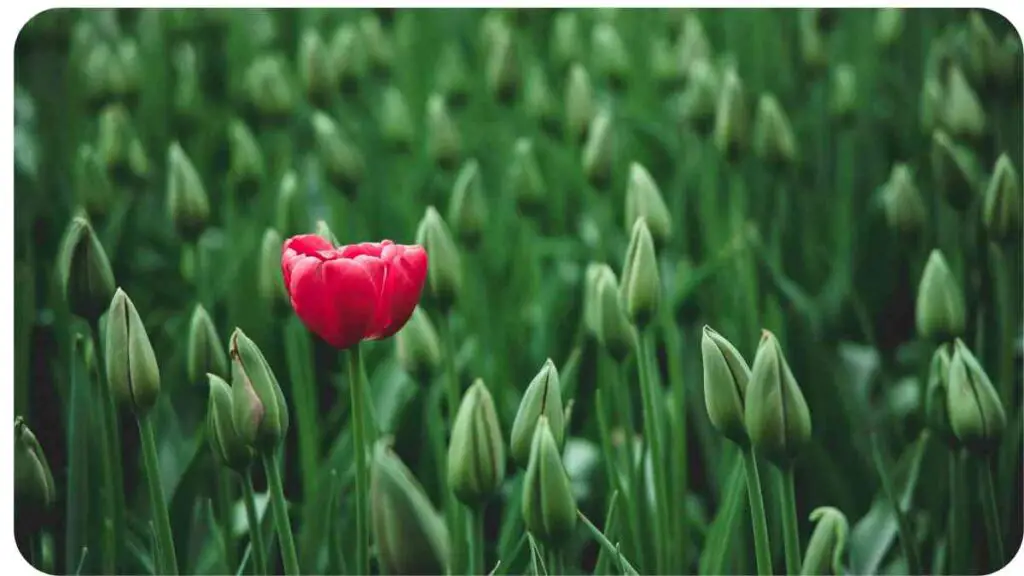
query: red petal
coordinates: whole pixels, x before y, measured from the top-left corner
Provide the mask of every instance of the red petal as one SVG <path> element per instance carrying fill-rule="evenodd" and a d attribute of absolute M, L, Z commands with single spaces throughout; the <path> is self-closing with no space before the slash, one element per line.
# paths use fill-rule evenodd
<path fill-rule="evenodd" d="M 387 309 L 388 324 L 373 336 L 377 339 L 390 337 L 403 327 L 407 322 L 420 299 L 427 272 L 427 254 L 420 246 L 395 246 L 384 250 L 382 257 L 388 264 L 388 273 L 383 293 L 383 304 Z"/>
<path fill-rule="evenodd" d="M 337 250 L 341 258 L 353 258 L 360 256 L 369 256 L 375 258 L 379 258 L 381 253 L 382 244 L 378 243 L 368 243 L 363 243 L 348 245 L 342 247 Z"/>
<path fill-rule="evenodd" d="M 365 270 L 351 261 L 338 259 L 326 261 L 308 257 L 300 260 L 292 270 L 289 291 L 293 308 L 308 328 L 336 348 L 345 349 L 360 341 L 371 314 L 376 299 L 374 287 Z"/>
<path fill-rule="evenodd" d="M 282 248 L 282 253 L 287 253 L 288 250 L 292 250 L 296 253 L 302 255 L 315 255 L 320 252 L 334 249 L 330 242 L 318 235 L 312 234 L 294 236 L 285 241 Z"/>

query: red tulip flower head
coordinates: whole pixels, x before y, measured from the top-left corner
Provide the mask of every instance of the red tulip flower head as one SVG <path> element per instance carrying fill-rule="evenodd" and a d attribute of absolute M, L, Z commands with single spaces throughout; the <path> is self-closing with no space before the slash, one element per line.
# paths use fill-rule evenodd
<path fill-rule="evenodd" d="M 405 325 L 419 301 L 427 272 L 427 254 L 420 245 L 400 245 L 387 240 L 377 243 L 364 243 L 335 247 L 320 235 L 297 235 L 284 242 L 282 250 L 282 268 L 285 286 L 292 306 L 298 316 L 310 330 L 338 349 L 347 349 L 363 340 L 379 340 L 391 336 Z"/>

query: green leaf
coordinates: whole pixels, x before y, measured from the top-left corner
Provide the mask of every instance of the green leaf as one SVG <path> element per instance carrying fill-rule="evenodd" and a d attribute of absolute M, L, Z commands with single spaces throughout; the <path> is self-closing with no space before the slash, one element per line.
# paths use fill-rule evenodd
<path fill-rule="evenodd" d="M 723 496 L 716 514 L 712 522 L 699 559 L 700 574 L 726 574 L 730 572 L 729 560 L 735 556 L 734 540 L 738 531 L 744 527 L 745 511 L 748 505 L 745 480 L 741 455 L 733 448 L 731 469 L 723 491 Z"/>

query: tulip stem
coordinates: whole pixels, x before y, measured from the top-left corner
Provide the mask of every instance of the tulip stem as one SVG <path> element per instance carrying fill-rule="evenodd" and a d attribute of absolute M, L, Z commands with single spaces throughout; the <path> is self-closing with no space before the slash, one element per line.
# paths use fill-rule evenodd
<path fill-rule="evenodd" d="M 1005 557 L 995 494 L 995 490 L 990 461 L 981 461 L 979 467 L 980 483 L 983 513 L 986 529 L 988 533 L 989 551 L 989 566 L 994 572 L 1004 565 Z"/>
<path fill-rule="evenodd" d="M 467 523 L 472 524 L 470 538 L 470 560 L 472 563 L 469 574 L 484 574 L 486 571 L 484 527 L 484 504 L 479 504 L 476 508 L 471 510 L 471 513 L 467 515 Z"/>
<path fill-rule="evenodd" d="M 150 418 L 145 415 L 137 417 L 148 488 L 153 517 L 153 523 L 157 542 L 161 551 L 164 565 L 160 568 L 159 573 L 177 575 L 178 571 L 177 561 L 166 502 L 159 469 L 155 436 Z"/>
<path fill-rule="evenodd" d="M 98 320 L 90 322 L 94 337 L 94 350 L 95 354 L 94 375 L 99 390 L 100 416 L 100 431 L 102 442 L 101 464 L 105 478 L 102 498 L 106 516 L 103 522 L 103 557 L 104 565 L 111 569 L 108 573 L 114 573 L 120 544 L 122 538 L 124 517 L 120 514 L 125 508 L 123 500 L 123 479 L 121 465 L 121 450 L 118 412 L 105 376 L 105 367 L 101 353 L 103 344 Z"/>
<path fill-rule="evenodd" d="M 666 518 L 666 490 L 663 466 L 660 465 L 663 461 L 659 431 L 656 424 L 658 405 L 655 399 L 655 384 L 650 374 L 650 358 L 651 346 L 650 331 L 641 329 L 638 345 L 637 363 L 639 368 L 640 384 L 645 415 L 644 420 L 645 434 L 650 450 L 652 462 L 660 464 L 652 466 L 655 491 L 655 502 L 652 510 L 655 516 L 657 534 L 655 541 L 656 572 L 660 574 L 666 571 L 665 560 L 668 534 Z M 643 494 L 643 489 L 639 488 L 638 494 Z"/>
<path fill-rule="evenodd" d="M 349 383 L 351 394 L 352 429 L 355 460 L 356 532 L 355 569 L 357 574 L 369 574 L 368 552 L 369 544 L 367 518 L 367 493 L 368 487 L 366 456 L 364 413 L 364 393 L 362 381 L 362 362 L 360 346 L 356 344 L 348 350 L 349 367 Z"/>
<path fill-rule="evenodd" d="M 749 498 L 758 574 L 763 576 L 772 574 L 772 565 L 771 552 L 762 490 L 757 463 L 752 447 L 748 446 L 742 448 L 746 474 L 748 494 Z"/>
<path fill-rule="evenodd" d="M 915 545 L 911 539 L 911 533 L 901 506 L 899 497 L 894 488 L 877 439 L 872 435 L 870 441 L 873 460 L 881 481 L 883 490 L 888 500 L 895 518 L 902 549 L 907 562 L 907 570 L 909 574 L 920 574 L 921 572 Z"/>
<path fill-rule="evenodd" d="M 796 506 L 794 471 L 793 466 L 789 465 L 782 470 L 783 476 L 783 493 L 781 501 L 782 509 L 782 517 L 784 540 L 784 549 L 786 564 L 786 573 L 790 575 L 801 574 L 801 553 Z"/>
<path fill-rule="evenodd" d="M 289 576 L 296 576 L 300 574 L 295 546 L 281 479 L 277 463 L 277 455 L 272 451 L 263 455 L 263 463 L 270 491 L 271 504 L 278 537 L 285 574 Z"/>
<path fill-rule="evenodd" d="M 255 499 L 255 492 L 250 471 L 246 471 L 243 478 L 243 485 L 245 505 L 250 537 L 250 547 L 256 573 L 262 575 L 267 574 L 266 565 L 266 551 L 263 544 L 261 524 L 258 518 Z"/>
<path fill-rule="evenodd" d="M 947 574 L 961 574 L 965 573 L 961 565 L 961 545 L 960 524 L 962 520 L 959 503 L 960 499 L 960 488 L 959 451 L 955 448 L 949 451 L 948 457 L 949 509 L 947 523 L 947 545 L 948 551 Z"/>
<path fill-rule="evenodd" d="M 460 400 L 460 387 L 454 360 L 454 344 L 451 333 L 450 316 L 445 315 L 438 324 L 442 339 L 444 371 L 447 382 L 448 431 L 452 432 Z M 451 504 L 449 533 L 453 535 L 462 535 L 462 537 L 454 537 L 451 544 L 452 548 L 452 560 L 451 565 L 452 573 L 457 574 L 462 573 L 466 566 L 466 533 L 461 506 L 457 505 L 455 498 L 448 498 Z M 445 488 L 450 491 L 450 487 Z"/>

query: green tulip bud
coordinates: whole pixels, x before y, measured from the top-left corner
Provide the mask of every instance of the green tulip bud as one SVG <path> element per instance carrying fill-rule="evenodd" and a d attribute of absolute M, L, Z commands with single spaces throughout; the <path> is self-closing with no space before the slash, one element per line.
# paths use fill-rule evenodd
<path fill-rule="evenodd" d="M 494 47 L 496 43 L 500 41 L 502 36 L 511 31 L 506 12 L 502 10 L 490 10 L 485 12 L 480 21 L 479 32 L 479 39 L 481 50 L 485 53 Z"/>
<path fill-rule="evenodd" d="M 600 315 L 598 296 L 598 277 L 603 273 L 602 268 L 608 264 L 592 262 L 587 265 L 584 275 L 583 322 L 587 334 L 594 339 L 600 339 Z"/>
<path fill-rule="evenodd" d="M 210 374 L 223 377 L 229 374 L 226 354 L 222 346 L 222 342 L 210 316 L 206 310 L 201 304 L 197 304 L 191 317 L 189 330 L 187 350 L 187 377 L 190 383 L 197 383 Z"/>
<path fill-rule="evenodd" d="M 608 80 L 613 87 L 621 88 L 625 83 L 631 64 L 626 50 L 620 35 L 613 25 L 608 22 L 600 22 L 595 24 L 591 32 L 591 45 L 592 55 L 595 72 L 600 76 Z"/>
<path fill-rule="evenodd" d="M 831 574 L 836 575 L 844 574 L 842 559 L 846 549 L 849 527 L 846 516 L 837 508 L 825 506 L 814 509 L 809 516 L 810 520 L 815 523 L 815 527 L 807 546 L 801 570 L 802 575 Z"/>
<path fill-rule="evenodd" d="M 919 105 L 919 118 L 920 124 L 925 133 L 929 134 L 933 132 L 938 125 L 940 115 L 943 103 L 944 95 L 941 82 L 934 76 L 928 75 L 923 82 Z"/>
<path fill-rule="evenodd" d="M 354 188 L 362 181 L 366 168 L 363 154 L 330 116 L 320 110 L 313 112 L 312 121 L 319 157 L 333 185 L 345 194 L 350 195 L 354 194 Z"/>
<path fill-rule="evenodd" d="M 80 204 L 91 217 L 101 218 L 108 214 L 114 201 L 114 189 L 106 168 L 96 150 L 89 144 L 81 144 L 75 157 L 74 174 L 75 191 Z"/>
<path fill-rule="evenodd" d="M 745 396 L 744 423 L 750 441 L 755 450 L 780 467 L 788 466 L 811 437 L 812 424 L 808 406 L 774 335 L 765 329 L 755 355 Z"/>
<path fill-rule="evenodd" d="M 547 359 L 538 373 L 527 386 L 513 422 L 510 439 L 510 450 L 513 460 L 521 466 L 526 466 L 530 460 L 531 446 L 539 420 L 542 416 L 546 418 L 549 431 L 553 436 L 557 445 L 561 446 L 564 439 L 565 425 L 560 383 L 557 369 L 551 360 Z"/>
<path fill-rule="evenodd" d="M 277 190 L 276 210 L 277 222 L 277 229 L 289 236 L 300 230 L 305 230 L 304 218 L 300 218 L 300 206 L 296 206 L 296 199 L 299 193 L 299 183 L 298 176 L 294 169 L 288 169 L 282 177 Z"/>
<path fill-rule="evenodd" d="M 997 241 L 1013 243 L 1019 242 L 1019 237 L 1022 226 L 1022 210 L 1021 189 L 1017 173 L 1007 155 L 1003 153 L 998 158 L 984 195 L 983 221 L 989 237 Z"/>
<path fill-rule="evenodd" d="M 15 484 L 15 493 L 18 504 L 25 503 L 45 509 L 51 507 L 56 499 L 54 480 L 44 452 L 35 435 L 24 422 L 23 417 L 19 416 L 15 420 L 14 429 L 15 447 L 14 462 Z"/>
<path fill-rule="evenodd" d="M 551 60 L 556 69 L 563 70 L 583 57 L 583 44 L 578 14 L 570 10 L 561 10 L 556 13 L 554 19 L 551 30 L 550 49 Z"/>
<path fill-rule="evenodd" d="M 986 453 L 995 448 L 1002 436 L 1006 427 L 1006 415 L 998 393 L 983 368 L 973 354 L 960 339 L 956 338 L 954 342 L 954 351 L 950 364 L 947 392 L 947 404 L 951 428 L 956 436 L 968 449 L 981 453 Z"/>
<path fill-rule="evenodd" d="M 329 49 L 331 66 L 333 70 L 332 74 L 334 81 L 340 83 L 341 90 L 351 93 L 358 85 L 360 79 L 364 77 L 368 63 L 365 48 L 359 37 L 359 32 L 353 23 L 345 22 L 336 29 L 331 39 Z"/>
<path fill-rule="evenodd" d="M 966 325 L 966 314 L 963 294 L 959 283 L 939 249 L 933 249 L 925 266 L 918 289 L 916 304 L 916 326 L 920 337 L 941 342 L 963 335 Z"/>
<path fill-rule="evenodd" d="M 138 42 L 133 38 L 124 38 L 116 44 L 115 65 L 108 69 L 108 88 L 115 95 L 121 98 L 131 98 L 137 94 L 141 86 L 143 74 Z"/>
<path fill-rule="evenodd" d="M 520 79 L 519 62 L 512 30 L 500 27 L 491 43 L 487 55 L 485 74 L 485 78 L 489 92 L 500 102 L 506 103 L 511 102 L 517 91 Z"/>
<path fill-rule="evenodd" d="M 593 91 L 590 77 L 586 69 L 580 63 L 574 63 L 569 71 L 565 92 L 565 119 L 567 132 L 574 141 L 582 139 L 586 133 L 587 127 L 596 115 Z"/>
<path fill-rule="evenodd" d="M 612 116 L 609 110 L 602 110 L 592 120 L 588 130 L 587 139 L 582 154 L 582 164 L 584 173 L 588 180 L 596 186 L 600 187 L 606 185 L 611 176 L 614 150 Z"/>
<path fill-rule="evenodd" d="M 701 344 L 703 364 L 705 402 L 709 418 L 713 426 L 724 436 L 740 446 L 747 446 L 749 440 L 745 425 L 745 398 L 751 372 L 746 362 L 738 351 L 730 342 L 708 326 L 704 326 Z"/>
<path fill-rule="evenodd" d="M 514 144 L 512 159 L 506 180 L 518 207 L 524 212 L 532 212 L 540 210 L 547 204 L 547 191 L 539 163 L 535 153 L 532 140 L 524 137 L 519 137 Z"/>
<path fill-rule="evenodd" d="M 979 10 L 972 10 L 968 16 L 966 30 L 967 47 L 966 62 L 973 78 L 983 83 L 992 76 L 999 49 L 999 44 L 994 34 Z"/>
<path fill-rule="evenodd" d="M 274 374 L 259 348 L 237 327 L 230 338 L 230 355 L 232 363 L 232 418 L 234 426 L 245 445 L 251 446 L 261 453 L 266 453 L 275 449 L 285 438 L 289 425 L 288 409 L 281 389 Z"/>
<path fill-rule="evenodd" d="M 315 234 L 319 236 L 330 243 L 334 246 L 338 246 L 340 244 L 326 222 L 322 219 L 316 221 L 315 228 Z"/>
<path fill-rule="evenodd" d="M 447 169 L 454 167 L 460 157 L 462 145 L 460 133 L 456 124 L 449 114 L 445 98 L 439 94 L 432 94 L 428 100 L 427 105 L 427 143 L 430 156 L 441 167 Z"/>
<path fill-rule="evenodd" d="M 954 64 L 947 71 L 942 117 L 943 124 L 951 134 L 958 137 L 977 138 L 984 134 L 986 121 L 984 110 L 978 96 L 972 87 L 960 67 Z"/>
<path fill-rule="evenodd" d="M 458 174 L 454 184 L 449 205 L 448 218 L 462 242 L 472 249 L 478 245 L 486 226 L 487 210 L 480 173 L 479 164 L 476 159 L 468 159 Z"/>
<path fill-rule="evenodd" d="M 359 22 L 359 27 L 370 66 L 377 72 L 381 74 L 386 73 L 391 67 L 394 56 L 394 51 L 391 39 L 385 33 L 377 16 L 371 12 L 363 15 Z"/>
<path fill-rule="evenodd" d="M 482 380 L 478 378 L 464 395 L 454 421 L 448 453 L 448 484 L 458 499 L 468 506 L 475 507 L 480 506 L 499 489 L 505 475 L 505 449 L 497 414 L 491 394 Z"/>
<path fill-rule="evenodd" d="M 175 48 L 172 61 L 175 79 L 172 98 L 175 112 L 181 116 L 190 117 L 196 117 L 203 105 L 203 101 L 197 53 L 193 43 L 183 42 Z"/>
<path fill-rule="evenodd" d="M 621 276 L 620 297 L 625 307 L 628 317 L 639 330 L 645 329 L 651 322 L 660 303 L 661 291 L 658 266 L 654 242 L 645 218 L 640 216 L 634 222 Z"/>
<path fill-rule="evenodd" d="M 259 259 L 257 291 L 258 296 L 268 308 L 272 309 L 276 306 L 281 306 L 287 303 L 288 297 L 284 284 L 281 269 L 281 258 L 283 241 L 279 232 L 272 228 L 267 228 L 262 238 Z"/>
<path fill-rule="evenodd" d="M 447 225 L 434 207 L 429 205 L 417 228 L 416 243 L 422 245 L 429 256 L 428 261 L 427 286 L 430 294 L 442 311 L 447 312 L 459 296 L 462 286 L 462 272 L 460 255 Z"/>
<path fill-rule="evenodd" d="M 129 145 L 127 164 L 128 174 L 138 179 L 145 179 L 149 173 L 149 160 L 140 140 L 136 136 Z"/>
<path fill-rule="evenodd" d="M 529 70 L 526 77 L 524 92 L 524 105 L 526 113 L 530 118 L 539 123 L 547 129 L 553 132 L 557 124 L 556 101 L 549 85 L 544 67 L 539 63 L 535 63 Z"/>
<path fill-rule="evenodd" d="M 418 480 L 393 451 L 388 448 L 382 439 L 375 448 L 370 481 L 370 518 L 382 572 L 386 574 L 443 574 L 447 572 L 449 559 L 449 535 L 443 517 L 435 510 Z"/>
<path fill-rule="evenodd" d="M 713 56 L 711 45 L 699 16 L 692 11 L 685 14 L 681 29 L 678 36 L 676 46 L 677 57 L 681 60 L 685 74 L 690 75 L 694 64 L 698 62 L 708 63 Z"/>
<path fill-rule="evenodd" d="M 797 158 L 797 142 L 790 120 L 773 94 L 767 93 L 760 96 L 752 130 L 753 148 L 758 157 L 769 163 L 783 166 L 793 164 Z"/>
<path fill-rule="evenodd" d="M 889 179 L 882 188 L 882 200 L 885 216 L 889 226 L 900 237 L 908 240 L 918 237 L 924 226 L 927 215 L 925 204 L 913 179 L 913 175 L 909 166 L 903 163 L 896 163 L 891 170 Z"/>
<path fill-rule="evenodd" d="M 883 8 L 877 10 L 874 25 L 874 34 L 876 43 L 885 48 L 891 47 L 902 34 L 904 26 L 904 9 L 900 8 Z"/>
<path fill-rule="evenodd" d="M 650 174 L 641 164 L 634 162 L 630 165 L 625 204 L 626 230 L 631 230 L 637 218 L 644 217 L 657 247 L 665 246 L 672 236 L 672 219 L 659 188 Z"/>
<path fill-rule="evenodd" d="M 526 527 L 533 536 L 548 546 L 559 547 L 575 528 L 577 512 L 575 499 L 569 478 L 562 461 L 559 447 L 560 443 L 553 432 L 546 415 L 538 419 L 532 435 L 527 468 L 523 482 L 522 511 Z"/>
<path fill-rule="evenodd" d="M 427 383 L 438 370 L 441 364 L 442 356 L 438 334 L 433 325 L 428 314 L 418 305 L 414 310 L 407 323 L 395 335 L 396 356 L 399 364 L 404 371 L 421 383 Z"/>
<path fill-rule="evenodd" d="M 942 344 L 936 349 L 930 363 L 925 402 L 925 410 L 927 425 L 936 434 L 949 446 L 954 449 L 957 445 L 958 441 L 950 425 L 948 402 L 948 385 L 952 346 L 948 344 Z"/>
<path fill-rule="evenodd" d="M 799 13 L 799 31 L 800 49 L 804 65 L 815 71 L 824 69 L 828 62 L 827 45 L 826 40 L 819 26 L 819 15 L 820 9 L 802 9 Z"/>
<path fill-rule="evenodd" d="M 734 67 L 728 67 L 724 74 L 715 112 L 714 139 L 717 148 L 729 159 L 735 160 L 746 145 L 748 118 L 747 110 L 744 102 L 745 98 L 743 84 Z"/>
<path fill-rule="evenodd" d="M 65 232 L 57 258 L 57 271 L 62 292 L 66 299 L 72 313 L 91 321 L 96 321 L 108 305 L 115 288 L 114 276 L 107 256 L 88 219 L 82 214 L 73 218 Z"/>
<path fill-rule="evenodd" d="M 254 194 L 265 173 L 265 164 L 263 155 L 255 137 L 247 125 L 241 119 L 235 118 L 230 121 L 228 128 L 228 137 L 230 148 L 230 164 L 229 173 L 234 181 L 244 187 L 250 188 Z"/>
<path fill-rule="evenodd" d="M 947 134 L 939 129 L 933 132 L 931 152 L 931 163 L 935 182 L 950 205 L 959 211 L 963 212 L 970 206 L 977 194 L 978 170 L 976 160 L 969 150 L 953 142 Z"/>
<path fill-rule="evenodd" d="M 85 96 L 91 101 L 101 103 L 107 100 L 113 93 L 113 87 L 110 80 L 116 80 L 119 73 L 120 64 L 113 47 L 107 42 L 100 41 L 93 43 L 86 54 L 81 70 Z"/>
<path fill-rule="evenodd" d="M 113 297 L 106 318 L 106 360 L 105 364 L 108 381 L 114 399 L 120 404 L 127 407 L 139 418 L 144 417 L 155 404 L 160 392 L 160 374 L 155 354 L 143 323 L 132 301 L 122 289 L 118 288 Z"/>
<path fill-rule="evenodd" d="M 232 390 L 226 381 L 214 374 L 208 374 L 209 388 L 209 395 L 207 419 L 207 435 L 210 446 L 219 463 L 240 473 L 244 473 L 251 464 L 255 456 L 255 452 L 238 433 L 233 420 L 233 397 Z"/>
<path fill-rule="evenodd" d="M 668 38 L 661 36 L 655 36 L 650 40 L 649 51 L 650 70 L 657 84 L 664 88 L 675 88 L 681 86 L 685 79 L 685 66 L 687 62 L 681 58 L 679 53 Z"/>
<path fill-rule="evenodd" d="M 1008 32 L 1000 44 L 993 63 L 993 73 L 998 83 L 1005 87 L 1011 87 L 1020 83 L 1022 48 L 1020 36 L 1012 32 Z"/>
<path fill-rule="evenodd" d="M 263 117 L 272 120 L 282 119 L 290 115 L 294 109 L 296 102 L 296 97 L 292 82 L 290 78 L 288 64 L 282 55 L 275 54 L 266 54 L 255 59 L 246 71 L 243 80 L 248 103 Z"/>
<path fill-rule="evenodd" d="M 97 141 L 96 148 L 103 163 L 109 171 L 116 174 L 130 172 L 129 163 L 129 151 L 135 138 L 134 130 L 127 110 L 120 104 L 113 104 L 105 107 L 101 110 L 97 124 Z"/>
<path fill-rule="evenodd" d="M 678 118 L 682 123 L 694 126 L 700 133 L 706 133 L 714 127 L 719 92 L 721 92 L 722 79 L 719 72 L 709 59 L 698 59 L 690 62 L 687 66 L 687 86 L 677 98 L 674 105 Z"/>
<path fill-rule="evenodd" d="M 833 68 L 831 78 L 829 109 L 833 116 L 841 120 L 847 120 L 852 116 L 857 106 L 858 96 L 857 80 L 855 70 L 849 63 L 840 63 Z"/>
<path fill-rule="evenodd" d="M 379 117 L 380 129 L 384 140 L 390 145 L 400 150 L 410 150 L 415 136 L 412 115 L 405 98 L 398 86 L 391 85 L 386 88 L 381 99 L 381 109 Z"/>
<path fill-rule="evenodd" d="M 614 273 L 608 264 L 600 264 L 594 278 L 594 311 L 597 328 L 597 335 L 600 342 L 612 358 L 621 363 L 635 348 L 637 343 L 635 329 L 630 323 L 620 299 L 619 287 Z"/>
<path fill-rule="evenodd" d="M 460 106 L 465 102 L 468 96 L 469 74 L 465 57 L 461 48 L 455 43 L 451 43 L 444 48 L 439 57 L 437 71 L 435 75 L 437 93 L 443 95 L 454 106 Z"/>
<path fill-rule="evenodd" d="M 172 142 L 168 150 L 167 187 L 167 209 L 176 230 L 186 241 L 194 242 L 206 227 L 210 214 L 210 206 L 205 188 L 196 169 L 187 155 L 178 142 Z"/>

